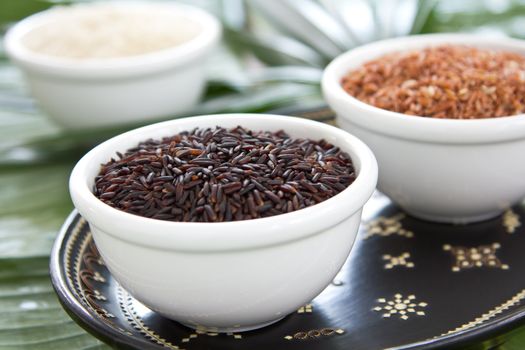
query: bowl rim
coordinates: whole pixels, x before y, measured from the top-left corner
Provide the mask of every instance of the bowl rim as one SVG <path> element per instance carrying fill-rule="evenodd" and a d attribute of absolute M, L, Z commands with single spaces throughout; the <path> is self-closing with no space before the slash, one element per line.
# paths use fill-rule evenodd
<path fill-rule="evenodd" d="M 8 30 L 4 39 L 4 45 L 7 55 L 14 61 L 24 68 L 40 74 L 87 79 L 113 78 L 134 76 L 155 73 L 166 69 L 180 67 L 192 62 L 208 53 L 220 39 L 222 30 L 220 23 L 213 15 L 202 9 L 191 5 L 176 3 L 168 3 L 155 0 L 150 2 L 138 1 L 129 2 L 119 0 L 109 3 L 97 3 L 69 5 L 74 7 L 85 6 L 140 7 L 174 10 L 178 14 L 199 25 L 198 33 L 193 37 L 175 46 L 138 55 L 109 58 L 97 58 L 80 60 L 43 54 L 33 51 L 24 46 L 22 39 L 26 34 L 41 25 L 51 20 L 56 16 L 56 6 L 24 18 Z"/>
<path fill-rule="evenodd" d="M 445 119 L 408 115 L 379 108 L 361 101 L 346 92 L 340 82 L 343 75 L 364 63 L 387 53 L 408 51 L 447 43 L 451 44 L 464 45 L 476 47 L 515 51 L 525 54 L 525 41 L 504 37 L 496 37 L 468 34 L 448 33 L 444 34 L 431 34 L 415 35 L 384 40 L 364 45 L 348 51 L 335 58 L 324 70 L 321 84 L 324 97 L 328 103 L 336 112 L 338 117 L 344 122 L 351 122 L 375 132 L 403 139 L 437 143 L 452 143 L 461 144 L 501 142 L 524 138 L 525 133 L 525 114 L 495 118 L 475 119 Z"/>
<path fill-rule="evenodd" d="M 136 244 L 167 250 L 210 251 L 245 249 L 273 245 L 302 238 L 319 233 L 343 221 L 360 211 L 375 189 L 377 181 L 377 163 L 371 150 L 359 139 L 343 130 L 323 123 L 296 117 L 266 114 L 218 114 L 176 119 L 147 126 L 132 130 L 114 137 L 100 144 L 87 153 L 76 165 L 71 174 L 69 184 L 70 193 L 76 208 L 90 224 L 121 240 Z M 123 145 L 135 137 L 143 140 L 149 137 L 149 133 L 163 131 L 158 137 L 174 133 L 174 130 L 188 130 L 197 126 L 217 125 L 230 123 L 229 128 L 232 124 L 249 126 L 251 120 L 255 123 L 263 121 L 267 125 L 266 130 L 313 129 L 340 140 L 339 146 L 349 153 L 358 172 L 356 180 L 347 188 L 335 196 L 315 205 L 289 213 L 251 220 L 211 223 L 173 222 L 142 217 L 113 208 L 96 198 L 88 184 L 89 180 L 89 171 L 100 164 L 96 159 L 105 153 L 114 153 L 128 147 Z M 114 229 L 114 224 L 118 223 L 119 229 Z M 322 220 L 329 217 L 333 220 Z"/>

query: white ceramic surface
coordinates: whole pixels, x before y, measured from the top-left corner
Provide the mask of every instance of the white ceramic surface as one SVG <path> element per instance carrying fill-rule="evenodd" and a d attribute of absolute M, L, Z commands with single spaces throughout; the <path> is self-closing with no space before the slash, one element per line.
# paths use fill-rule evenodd
<path fill-rule="evenodd" d="M 16 24 L 5 36 L 5 48 L 8 55 L 23 72 L 33 95 L 37 100 L 39 105 L 51 118 L 64 127 L 71 129 L 78 129 L 154 119 L 186 112 L 197 104 L 202 94 L 205 83 L 204 62 L 219 40 L 221 30 L 219 22 L 211 15 L 200 9 L 186 5 L 174 3 L 144 2 L 133 2 L 117 3 L 113 6 L 149 6 L 160 7 L 200 26 L 199 34 L 175 47 L 141 55 L 116 58 L 92 59 L 81 61 L 38 54 L 25 47 L 22 42 L 24 35 L 53 19 L 55 13 L 50 10 L 33 15 Z"/>
<path fill-rule="evenodd" d="M 359 140 L 340 129 L 321 123 L 293 117 L 247 114 L 232 114 L 186 118 L 165 122 L 134 130 L 111 139 L 96 147 L 81 159 L 73 170 L 70 180 L 70 191 L 75 206 L 88 221 L 98 248 L 113 276 L 136 298 L 152 309 L 168 317 L 193 327 L 203 326 L 210 330 L 227 331 L 241 331 L 257 328 L 278 320 L 311 300 L 329 284 L 348 257 L 360 223 L 362 207 L 374 191 L 377 180 L 377 164 L 371 151 Z M 129 214 L 111 207 L 98 200 L 91 191 L 101 163 L 105 163 L 118 151 L 123 151 L 150 137 L 158 138 L 198 127 L 213 127 L 217 125 L 230 128 L 239 125 L 255 130 L 286 130 L 292 137 L 323 138 L 350 154 L 358 173 L 356 181 L 339 194 L 317 205 L 290 213 L 266 218 L 235 222 L 213 223 L 186 223 L 155 220 Z"/>
<path fill-rule="evenodd" d="M 323 94 L 328 104 L 336 113 L 339 126 L 360 138 L 371 148 L 378 160 L 380 176 L 377 187 L 390 197 L 409 213 L 420 218 L 441 222 L 464 223 L 479 221 L 496 216 L 509 206 L 518 202 L 525 196 L 525 163 L 522 158 L 525 147 L 525 115 L 490 119 L 466 120 L 439 119 L 410 116 L 384 110 L 359 101 L 345 92 L 340 83 L 343 76 L 349 71 L 358 67 L 364 63 L 387 53 L 402 50 L 412 50 L 438 44 L 463 44 L 476 47 L 507 50 L 525 54 L 525 41 L 501 38 L 493 38 L 476 35 L 443 34 L 415 36 L 381 41 L 354 49 L 336 58 L 325 70 L 322 81 Z"/>

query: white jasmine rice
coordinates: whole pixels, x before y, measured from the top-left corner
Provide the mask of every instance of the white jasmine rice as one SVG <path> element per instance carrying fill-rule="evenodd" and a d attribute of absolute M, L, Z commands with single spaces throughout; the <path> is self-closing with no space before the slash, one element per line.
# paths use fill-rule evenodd
<path fill-rule="evenodd" d="M 22 40 L 24 45 L 30 50 L 41 54 L 79 60 L 113 58 L 140 55 L 174 47 L 183 43 L 197 36 L 200 30 L 200 25 L 178 12 L 175 8 L 160 4 L 109 3 L 94 3 L 63 7 L 58 7 L 48 11 L 49 20 L 27 33 Z"/>

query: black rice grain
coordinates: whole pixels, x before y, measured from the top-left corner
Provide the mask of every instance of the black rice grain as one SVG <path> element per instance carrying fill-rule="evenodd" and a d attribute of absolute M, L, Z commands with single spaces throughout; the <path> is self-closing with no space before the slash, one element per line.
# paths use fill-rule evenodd
<path fill-rule="evenodd" d="M 239 126 L 233 129 L 217 128 L 196 129 L 159 140 L 149 139 L 122 154 L 117 152 L 118 160 L 112 159 L 101 167 L 101 171 L 95 179 L 94 193 L 103 202 L 113 207 L 133 214 L 161 220 L 196 222 L 217 222 L 253 219 L 287 213 L 320 203 L 342 191 L 355 180 L 355 173 L 350 156 L 325 140 L 293 139 L 283 131 L 273 132 L 255 132 Z"/>

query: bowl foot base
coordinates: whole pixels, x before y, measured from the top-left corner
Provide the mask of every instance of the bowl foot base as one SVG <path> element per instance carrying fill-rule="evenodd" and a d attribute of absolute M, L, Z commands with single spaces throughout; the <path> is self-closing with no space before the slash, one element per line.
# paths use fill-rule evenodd
<path fill-rule="evenodd" d="M 249 331 L 254 330 L 268 326 L 277 322 L 283 319 L 285 317 L 280 317 L 280 318 L 267 322 L 254 325 L 247 326 L 231 327 L 211 327 L 199 325 L 192 324 L 188 324 L 183 322 L 179 322 L 189 328 L 195 329 L 201 331 L 207 332 L 224 333 L 236 333 Z"/>

